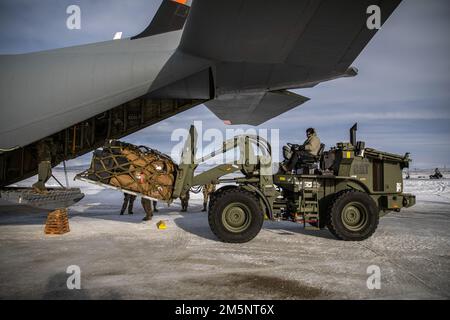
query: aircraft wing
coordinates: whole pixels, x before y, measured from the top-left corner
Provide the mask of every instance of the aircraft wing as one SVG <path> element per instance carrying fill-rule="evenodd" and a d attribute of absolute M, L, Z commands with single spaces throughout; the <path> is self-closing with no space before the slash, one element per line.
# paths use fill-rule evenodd
<path fill-rule="evenodd" d="M 213 61 L 215 65 L 215 100 L 207 103 L 208 107 L 222 119 L 235 119 L 237 123 L 260 123 L 259 119 L 268 119 L 269 114 L 273 117 L 287 110 L 291 103 L 285 100 L 287 96 L 273 93 L 264 95 L 266 91 L 311 87 L 321 82 L 342 77 L 355 76 L 358 72 L 350 66 L 378 30 L 368 30 L 367 25 L 368 17 L 367 8 L 374 4 L 381 8 L 381 23 L 383 24 L 399 4 L 401 0 L 347 0 L 343 1 L 329 0 L 284 0 L 276 1 L 242 0 L 219 1 L 211 0 L 194 0 L 183 33 L 179 48 L 184 53 Z M 237 119 L 234 106 L 252 100 L 251 114 Z M 252 92 L 260 90 L 261 94 L 252 94 L 232 95 L 237 92 Z M 269 112 L 269 103 L 279 103 Z M 258 97 L 262 98 L 260 106 L 254 108 L 258 103 Z"/>
<path fill-rule="evenodd" d="M 336 70 L 345 71 L 375 34 L 377 30 L 369 30 L 365 24 L 369 16 L 366 12 L 370 5 L 379 5 L 381 12 L 381 19 L 383 24 L 400 2 L 400 0 L 348 0 L 344 1 L 326 0 L 280 0 L 276 1 L 242 0 L 219 1 L 215 0 L 194 0 L 181 40 L 180 49 L 191 54 L 216 61 L 230 62 L 281 63 L 312 68 L 317 67 L 331 71 Z"/>
<path fill-rule="evenodd" d="M 233 125 L 240 124 L 258 125 L 267 121 L 278 115 L 287 111 L 309 100 L 309 98 L 287 91 L 283 90 L 281 91 L 264 92 L 241 94 L 232 94 L 224 95 L 219 98 L 210 101 L 205 104 L 213 113 L 227 124 Z"/>

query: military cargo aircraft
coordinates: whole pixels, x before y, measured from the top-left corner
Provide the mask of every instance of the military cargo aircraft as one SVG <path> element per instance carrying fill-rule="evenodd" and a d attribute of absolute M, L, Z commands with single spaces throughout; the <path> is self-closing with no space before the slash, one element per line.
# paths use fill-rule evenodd
<path fill-rule="evenodd" d="M 51 166 L 55 166 L 65 160 L 76 158 L 101 146 L 106 139 L 117 139 L 198 105 L 205 104 L 211 111 L 228 124 L 243 124 L 258 125 L 305 102 L 310 99 L 287 90 L 313 87 L 321 82 L 343 77 L 354 77 L 358 72 L 351 65 L 377 31 L 367 28 L 367 7 L 374 4 L 381 8 L 381 24 L 385 22 L 398 5 L 401 0 L 315 0 L 290 0 L 268 1 L 244 0 L 193 0 L 190 6 L 185 0 L 164 0 L 147 28 L 134 37 L 33 53 L 0 56 L 0 188 L 37 174 L 39 162 L 39 145 L 46 144 L 51 152 Z"/>

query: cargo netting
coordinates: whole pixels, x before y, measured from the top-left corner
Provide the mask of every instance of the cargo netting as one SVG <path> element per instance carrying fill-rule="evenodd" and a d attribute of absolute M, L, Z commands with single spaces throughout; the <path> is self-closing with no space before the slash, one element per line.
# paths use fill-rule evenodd
<path fill-rule="evenodd" d="M 127 143 L 113 140 L 107 142 L 103 148 L 95 151 L 94 152 L 90 168 L 80 175 L 90 180 L 96 181 L 123 189 L 130 190 L 152 198 L 166 201 L 170 200 L 172 195 L 177 171 L 177 167 L 173 160 L 168 156 L 156 150 L 143 146 L 137 146 Z"/>

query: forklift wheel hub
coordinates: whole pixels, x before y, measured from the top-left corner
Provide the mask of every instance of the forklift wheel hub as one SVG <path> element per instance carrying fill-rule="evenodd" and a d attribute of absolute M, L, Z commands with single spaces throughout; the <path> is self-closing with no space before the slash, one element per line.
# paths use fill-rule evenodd
<path fill-rule="evenodd" d="M 354 231 L 358 231 L 362 229 L 367 224 L 368 218 L 367 212 L 364 207 L 356 203 L 350 203 L 343 209 L 342 216 L 342 223 L 350 230 Z"/>
<path fill-rule="evenodd" d="M 251 222 L 251 216 L 249 208 L 243 204 L 239 203 L 230 203 L 223 211 L 222 218 L 222 222 L 225 227 L 228 231 L 234 232 L 236 233 L 241 232 L 247 229 Z"/>

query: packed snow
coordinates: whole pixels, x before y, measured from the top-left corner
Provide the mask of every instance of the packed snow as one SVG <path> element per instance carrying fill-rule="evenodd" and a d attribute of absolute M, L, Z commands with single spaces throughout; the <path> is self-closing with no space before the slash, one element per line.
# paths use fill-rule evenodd
<path fill-rule="evenodd" d="M 348 242 L 335 240 L 327 230 L 311 231 L 291 222 L 265 222 L 260 234 L 250 242 L 243 244 L 220 243 L 210 230 L 206 214 L 202 212 L 202 194 L 192 194 L 188 213 L 181 213 L 178 199 L 168 207 L 159 202 L 153 221 L 143 222 L 144 212 L 139 202 L 135 203 L 134 215 L 118 216 L 123 197 L 120 192 L 72 179 L 82 168 L 68 171 L 70 187 L 80 187 L 86 197 L 69 209 L 71 233 L 60 236 L 47 236 L 42 232 L 47 212 L 5 204 L 0 209 L 0 298 L 65 299 L 314 299 L 448 299 L 450 295 L 450 205 L 449 176 L 447 172 L 442 180 L 426 179 L 432 170 L 411 173 L 411 179 L 404 180 L 404 192 L 414 193 L 418 199 L 415 206 L 383 217 L 377 230 L 371 238 L 362 242 Z M 82 290 L 68 290 L 66 268 L 70 265 L 79 265 L 82 272 Z M 367 286 L 369 266 L 378 266 L 381 271 L 381 289 L 370 290 Z M 65 185 L 64 171 L 59 168 L 53 171 L 59 181 Z M 156 223 L 161 220 L 167 221 L 167 230 L 157 230 Z M 16 185 L 30 186 L 34 178 Z M 48 185 L 57 187 L 57 183 L 52 178 Z"/>

